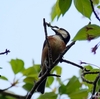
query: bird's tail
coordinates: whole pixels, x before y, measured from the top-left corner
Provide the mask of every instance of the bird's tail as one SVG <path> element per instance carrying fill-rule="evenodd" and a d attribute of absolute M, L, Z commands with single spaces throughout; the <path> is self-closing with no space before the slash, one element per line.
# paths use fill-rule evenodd
<path fill-rule="evenodd" d="M 38 86 L 37 91 L 42 93 L 43 95 L 45 88 L 45 86 L 47 78 L 43 81 L 42 81 L 40 85 Z"/>

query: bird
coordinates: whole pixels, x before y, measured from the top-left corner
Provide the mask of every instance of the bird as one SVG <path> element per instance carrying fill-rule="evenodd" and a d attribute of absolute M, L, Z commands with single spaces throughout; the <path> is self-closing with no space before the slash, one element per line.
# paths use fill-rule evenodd
<path fill-rule="evenodd" d="M 68 31 L 62 28 L 58 28 L 56 29 L 52 28 L 52 29 L 55 33 L 55 35 L 51 35 L 47 37 L 50 47 L 50 49 L 52 56 L 52 61 L 54 62 L 58 57 L 65 49 L 66 48 L 66 44 L 68 43 L 70 39 L 70 35 Z M 48 65 L 49 67 L 49 60 L 48 49 L 48 45 L 45 39 L 43 46 L 42 53 L 41 62 L 41 66 L 40 64 L 41 70 L 39 76 L 40 77 L 46 72 L 47 68 Z M 45 86 L 47 78 L 44 79 L 46 80 L 43 80 L 40 84 L 37 89 L 37 92 L 41 92 L 39 93 L 44 94 L 45 88 Z"/>

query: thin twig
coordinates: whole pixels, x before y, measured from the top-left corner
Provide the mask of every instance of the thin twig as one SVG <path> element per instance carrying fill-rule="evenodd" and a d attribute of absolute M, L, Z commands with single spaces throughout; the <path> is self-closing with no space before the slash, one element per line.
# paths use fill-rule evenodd
<path fill-rule="evenodd" d="M 96 71 L 92 72 L 90 71 L 88 72 L 84 72 L 84 76 L 88 74 L 99 74 L 100 72 L 100 71 Z"/>
<path fill-rule="evenodd" d="M 81 69 L 83 69 L 85 68 L 75 63 L 68 60 L 62 59 L 61 62 L 64 62 L 72 65 L 77 67 Z"/>
<path fill-rule="evenodd" d="M 49 68 L 50 68 L 53 62 L 52 57 L 52 51 L 47 37 L 48 35 L 47 36 L 47 31 L 46 24 L 47 24 L 45 20 L 45 17 L 43 20 L 44 31 L 45 33 L 45 37 L 48 47 L 48 54 L 49 58 L 48 56 L 49 62 Z M 47 68 L 48 70 L 48 67 Z"/>
<path fill-rule="evenodd" d="M 8 96 L 14 97 L 14 99 L 16 98 L 17 99 L 25 99 L 26 96 L 23 96 L 15 94 L 8 92 L 5 91 L 1 93 L 3 94 L 1 95 Z"/>
<path fill-rule="evenodd" d="M 4 89 L 0 89 L 0 93 L 1 93 L 13 87 L 13 85 L 12 85 L 9 87 Z"/>
<path fill-rule="evenodd" d="M 94 9 L 93 2 L 94 1 L 90 0 L 90 5 L 91 3 L 92 10 L 96 18 L 100 21 L 100 19 Z"/>
<path fill-rule="evenodd" d="M 46 22 L 46 24 L 48 27 L 55 28 L 60 28 L 57 26 L 53 26 L 49 23 Z"/>
<path fill-rule="evenodd" d="M 9 52 L 10 54 L 10 50 L 7 50 L 6 48 L 5 52 L 1 52 L 0 55 L 6 54 L 6 56 Z"/>
<path fill-rule="evenodd" d="M 51 76 L 60 77 L 62 76 L 55 74 L 50 74 L 47 76 Z"/>
<path fill-rule="evenodd" d="M 85 75 L 91 73 L 91 72 L 88 72 L 91 70 L 88 70 L 85 68 L 75 63 L 68 60 L 66 60 L 62 59 L 62 62 L 65 62 L 72 65 L 77 67 L 83 70 L 84 71 L 86 72 L 84 73 L 82 73 L 81 76 L 82 80 L 90 84 L 93 84 L 95 82 L 91 81 L 90 81 L 84 78 Z M 96 73 L 92 72 L 92 73 L 96 74 L 95 73 L 97 74 L 99 72 L 94 72 Z"/>

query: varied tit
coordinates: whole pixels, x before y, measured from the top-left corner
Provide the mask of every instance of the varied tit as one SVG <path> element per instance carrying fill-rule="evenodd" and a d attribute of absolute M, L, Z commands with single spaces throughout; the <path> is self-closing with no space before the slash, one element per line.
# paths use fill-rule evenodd
<path fill-rule="evenodd" d="M 65 29 L 61 28 L 56 29 L 52 28 L 52 29 L 55 33 L 55 35 L 49 36 L 48 37 L 48 41 L 50 45 L 52 57 L 52 61 L 54 62 L 63 51 L 65 50 L 66 46 L 66 45 L 70 39 L 70 35 Z M 43 47 L 42 53 L 41 64 L 41 71 L 39 75 L 40 78 L 45 72 L 46 72 L 48 64 L 49 64 L 48 51 L 48 45 L 45 40 Z M 43 94 L 44 93 L 45 85 L 47 78 L 43 81 L 42 81 L 40 85 L 38 86 L 37 91 L 42 93 Z"/>

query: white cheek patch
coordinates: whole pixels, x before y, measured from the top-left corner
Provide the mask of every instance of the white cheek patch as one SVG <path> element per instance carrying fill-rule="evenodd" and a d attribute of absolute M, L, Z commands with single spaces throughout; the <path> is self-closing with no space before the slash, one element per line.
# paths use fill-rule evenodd
<path fill-rule="evenodd" d="M 65 38 L 69 35 L 65 32 L 67 31 L 59 30 L 59 33 L 61 33 L 61 35 Z"/>

